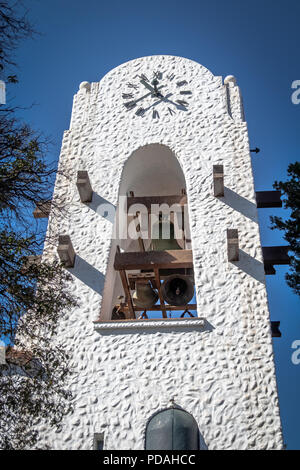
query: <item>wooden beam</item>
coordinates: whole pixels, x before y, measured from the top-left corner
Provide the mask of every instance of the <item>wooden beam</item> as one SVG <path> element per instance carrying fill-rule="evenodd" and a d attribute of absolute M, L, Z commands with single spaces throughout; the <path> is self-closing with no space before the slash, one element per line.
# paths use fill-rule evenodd
<path fill-rule="evenodd" d="M 128 284 L 127 278 L 125 270 L 121 270 L 119 271 L 120 273 L 121 281 L 122 283 L 125 296 L 125 301 L 126 301 L 128 305 L 129 315 L 127 315 L 126 309 L 123 310 L 127 318 L 135 319 L 134 308 L 131 296 L 130 290 Z"/>
<path fill-rule="evenodd" d="M 155 278 L 157 286 L 158 293 L 160 301 L 160 305 L 162 312 L 163 317 L 166 318 L 167 318 L 166 308 L 161 290 L 161 282 L 160 280 L 159 269 L 157 268 L 154 269 L 155 274 Z"/>
<path fill-rule="evenodd" d="M 257 208 L 265 208 L 282 207 L 281 195 L 281 191 L 277 191 L 276 190 L 272 191 L 258 191 L 256 192 L 256 196 Z"/>
<path fill-rule="evenodd" d="M 36 202 L 36 206 L 33 212 L 33 214 L 34 218 L 38 219 L 39 218 L 47 218 L 49 215 L 51 207 L 51 201 L 38 201 L 40 202 Z"/>
<path fill-rule="evenodd" d="M 227 242 L 228 260 L 231 261 L 238 261 L 239 259 L 239 251 L 238 234 L 238 230 L 236 229 L 227 229 Z"/>
<path fill-rule="evenodd" d="M 213 165 L 213 180 L 214 196 L 217 197 L 223 197 L 224 195 L 224 169 L 223 165 Z"/>
<path fill-rule="evenodd" d="M 137 226 L 136 224 L 136 232 L 139 234 L 138 239 L 139 247 L 141 252 L 145 252 L 144 242 L 141 236 L 140 235 L 140 225 L 139 222 Z M 136 213 L 135 217 L 134 215 L 134 220 L 138 220 L 138 214 L 140 213 Z"/>
<path fill-rule="evenodd" d="M 196 311 L 197 309 L 197 304 L 189 304 L 187 305 L 177 306 L 165 305 L 167 311 L 178 311 L 191 310 Z M 155 305 L 147 309 L 147 312 L 156 311 L 160 311 L 162 310 L 162 306 L 160 305 Z M 134 306 L 134 312 L 143 311 L 146 309 L 143 307 L 138 307 Z M 125 307 L 123 311 L 124 311 L 129 307 Z"/>
<path fill-rule="evenodd" d="M 6 353 L 5 358 L 7 362 L 15 365 L 24 366 L 30 362 L 34 357 L 32 352 L 30 351 L 21 350 L 14 347 L 8 346 L 6 349 Z"/>
<path fill-rule="evenodd" d="M 127 211 L 133 204 L 142 204 L 147 208 L 148 212 L 151 211 L 151 205 L 156 204 L 166 204 L 170 206 L 174 204 L 179 204 L 177 205 L 183 206 L 187 204 L 187 196 L 183 194 L 183 195 L 156 196 L 149 196 L 137 197 L 133 196 L 127 197 Z"/>
<path fill-rule="evenodd" d="M 140 269 L 142 270 L 160 268 L 168 269 L 185 268 L 192 268 L 193 266 L 192 250 L 168 250 L 164 251 L 158 251 L 136 252 L 116 253 L 114 264 L 114 270 L 133 270 Z"/>
<path fill-rule="evenodd" d="M 271 327 L 272 337 L 281 337 L 282 335 L 279 329 L 280 325 L 280 321 L 271 321 Z"/>
<path fill-rule="evenodd" d="M 76 184 L 79 192 L 81 202 L 85 203 L 90 202 L 91 202 L 92 198 L 92 193 L 93 193 L 89 178 L 88 173 L 87 171 L 78 171 L 77 174 L 77 180 Z"/>
<path fill-rule="evenodd" d="M 69 235 L 60 235 L 59 238 L 58 243 L 58 247 L 57 249 L 59 257 L 64 266 L 70 268 L 70 267 L 74 267 L 75 259 L 75 252 L 70 238 Z"/>
<path fill-rule="evenodd" d="M 204 320 L 203 318 L 195 317 L 188 317 L 182 318 L 178 317 L 176 318 L 168 318 L 163 320 L 163 322 L 167 321 L 170 322 L 170 326 L 175 322 L 182 321 L 184 325 L 184 323 L 188 320 L 192 322 L 193 321 L 202 321 L 204 326 Z M 162 318 L 143 318 L 142 320 L 149 323 L 158 322 L 156 323 L 162 322 Z M 99 319 L 93 322 L 95 325 L 100 324 L 110 323 L 114 323 L 117 321 L 115 320 L 105 320 Z M 132 319 L 120 319 L 119 322 L 124 322 L 124 323 L 132 321 Z M 137 319 L 136 319 L 137 324 L 141 320 Z"/>
<path fill-rule="evenodd" d="M 133 290 L 135 289 L 135 282 L 137 281 L 146 280 L 150 281 L 154 289 L 158 289 L 157 288 L 155 281 L 155 275 L 152 271 L 151 273 L 144 273 L 128 274 L 128 280 L 130 289 Z"/>
<path fill-rule="evenodd" d="M 276 271 L 274 267 L 270 264 L 264 263 L 264 267 L 265 275 L 275 275 L 276 273 Z"/>
<path fill-rule="evenodd" d="M 290 251 L 290 246 L 273 246 L 271 247 L 262 247 L 263 256 L 265 265 L 286 265 L 290 264 L 290 258 L 288 254 L 289 249 Z"/>

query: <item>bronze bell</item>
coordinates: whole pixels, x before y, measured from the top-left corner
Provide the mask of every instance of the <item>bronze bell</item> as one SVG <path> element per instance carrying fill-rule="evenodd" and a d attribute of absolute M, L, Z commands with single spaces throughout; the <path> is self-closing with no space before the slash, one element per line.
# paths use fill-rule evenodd
<path fill-rule="evenodd" d="M 153 225 L 152 232 L 156 237 L 151 240 L 151 244 L 149 250 L 151 251 L 155 251 L 176 250 L 181 249 L 175 237 L 174 224 L 169 221 L 164 221 L 160 220 L 159 223 Z M 164 238 L 164 234 L 169 234 L 169 238 Z"/>
<path fill-rule="evenodd" d="M 155 305 L 158 300 L 158 296 L 157 292 L 153 289 L 152 288 L 149 282 L 150 281 L 143 282 L 145 281 L 136 281 L 135 286 L 136 289 L 132 296 L 133 301 L 135 306 L 143 308 L 148 309 Z"/>
<path fill-rule="evenodd" d="M 194 286 L 191 280 L 190 276 L 183 275 L 177 274 L 172 275 L 168 276 L 162 285 L 162 294 L 164 299 L 169 305 L 180 306 L 184 306 L 188 304 L 191 300 L 194 294 Z"/>

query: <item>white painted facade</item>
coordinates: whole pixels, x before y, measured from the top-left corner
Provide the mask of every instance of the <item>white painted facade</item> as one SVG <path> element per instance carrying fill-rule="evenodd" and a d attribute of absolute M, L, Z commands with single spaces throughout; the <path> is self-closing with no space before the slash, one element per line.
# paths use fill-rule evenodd
<path fill-rule="evenodd" d="M 144 449 L 145 425 L 152 414 L 169 406 L 172 400 L 196 419 L 201 436 L 201 449 L 279 449 L 283 448 L 266 288 L 247 130 L 240 93 L 233 76 L 224 81 L 194 61 L 174 56 L 151 56 L 130 61 L 112 70 L 98 83 L 83 82 L 74 98 L 70 129 L 64 132 L 59 165 L 69 178 L 58 176 L 54 192 L 54 199 L 65 206 L 68 215 L 57 224 L 50 215 L 48 231 L 70 235 L 76 254 L 75 267 L 68 270 L 74 277 L 72 288 L 81 301 L 80 307 L 62 318 L 59 333 L 72 357 L 74 371 L 69 385 L 74 394 L 74 414 L 66 417 L 59 433 L 41 425 L 39 448 L 47 445 L 54 449 L 92 449 L 94 433 L 104 433 L 104 447 L 109 450 Z M 108 322 L 119 286 L 112 264 L 117 242 L 112 240 L 113 221 L 109 211 L 118 204 L 118 195 L 134 189 L 136 195 L 159 189 L 167 194 L 177 193 L 185 184 L 187 192 L 198 310 L 198 316 L 195 320 Z M 127 84 L 138 74 L 152 75 L 156 69 L 175 76 L 170 93 L 175 93 L 177 80 L 186 80 L 191 93 L 188 110 L 170 114 L 165 103 L 158 104 L 159 119 L 154 119 L 151 111 L 141 117 L 124 107 L 122 93 L 128 92 Z M 76 186 L 77 170 L 88 170 L 94 194 L 90 204 L 81 203 Z M 238 229 L 240 254 L 239 262 L 228 262 L 226 232 L 228 228 Z M 214 197 L 212 187 L 212 169 L 214 164 L 224 164 L 225 193 L 223 198 Z M 55 247 L 48 245 L 45 249 L 45 256 L 56 255 Z M 107 202 L 107 216 L 98 206 Z M 102 323 L 95 323 L 101 311 Z"/>

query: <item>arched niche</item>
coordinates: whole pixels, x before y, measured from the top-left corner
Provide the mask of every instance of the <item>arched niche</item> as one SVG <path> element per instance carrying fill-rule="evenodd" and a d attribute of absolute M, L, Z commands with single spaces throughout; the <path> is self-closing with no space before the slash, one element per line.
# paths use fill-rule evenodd
<path fill-rule="evenodd" d="M 129 225 L 133 223 L 133 216 L 128 216 L 125 222 L 120 222 L 120 213 L 124 212 L 123 206 L 127 200 L 127 197 L 133 194 L 136 197 L 166 196 L 175 195 L 179 196 L 186 193 L 186 184 L 184 174 L 177 158 L 172 150 L 167 146 L 155 143 L 141 147 L 132 153 L 124 165 L 121 177 L 118 203 L 114 227 L 114 236 L 112 243 L 108 265 L 102 303 L 100 319 L 105 320 L 109 320 L 114 306 L 119 302 L 119 295 L 125 295 L 119 273 L 114 270 L 113 266 L 117 245 L 122 251 L 131 252 L 136 252 L 140 251 L 138 239 L 133 239 L 128 236 Z M 189 224 L 185 216 L 184 227 L 184 237 L 178 241 L 181 248 L 190 249 L 191 245 L 190 237 Z M 150 232 L 147 237 L 143 239 L 144 246 L 146 251 L 150 248 L 151 240 Z M 171 222 L 175 215 L 171 214 Z"/>
<path fill-rule="evenodd" d="M 122 173 L 119 195 L 126 195 L 129 191 L 133 191 L 136 196 L 141 196 L 170 195 L 180 193 L 181 189 L 185 189 L 186 185 L 184 175 L 180 165 L 176 157 L 170 148 L 161 144 L 152 144 L 141 147 L 132 154 L 125 164 Z"/>
<path fill-rule="evenodd" d="M 191 414 L 180 408 L 174 407 L 162 410 L 154 414 L 149 420 L 146 426 L 145 437 L 145 450 L 200 450 L 199 439 L 199 431 L 197 423 Z"/>

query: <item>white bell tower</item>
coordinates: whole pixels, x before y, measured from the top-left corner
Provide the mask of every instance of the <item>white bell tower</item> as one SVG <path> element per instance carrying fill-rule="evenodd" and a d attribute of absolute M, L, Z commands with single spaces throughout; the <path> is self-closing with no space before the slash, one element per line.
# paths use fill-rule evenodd
<path fill-rule="evenodd" d="M 50 212 L 48 229 L 57 232 L 58 247 L 46 246 L 45 256 L 60 256 L 73 278 L 72 288 L 80 300 L 80 306 L 61 320 L 59 331 L 72 358 L 73 373 L 68 384 L 74 395 L 74 414 L 66 416 L 59 433 L 41 424 L 39 448 L 46 445 L 53 449 L 106 449 L 110 450 L 173 449 L 283 449 L 265 277 L 265 270 L 273 269 L 274 260 L 269 252 L 263 257 L 257 214 L 258 205 L 254 188 L 248 135 L 240 91 L 232 75 L 223 80 L 198 63 L 184 58 L 163 55 L 138 58 L 113 69 L 98 83 L 82 82 L 74 99 L 70 129 L 64 132 L 59 167 L 70 177 L 57 176 L 53 198 L 64 206 L 67 216 L 56 223 Z M 171 227 L 169 238 L 160 236 L 165 224 Z M 264 196 L 270 201 L 276 194 L 270 192 Z M 153 234 L 153 226 L 158 230 L 158 239 Z"/>

